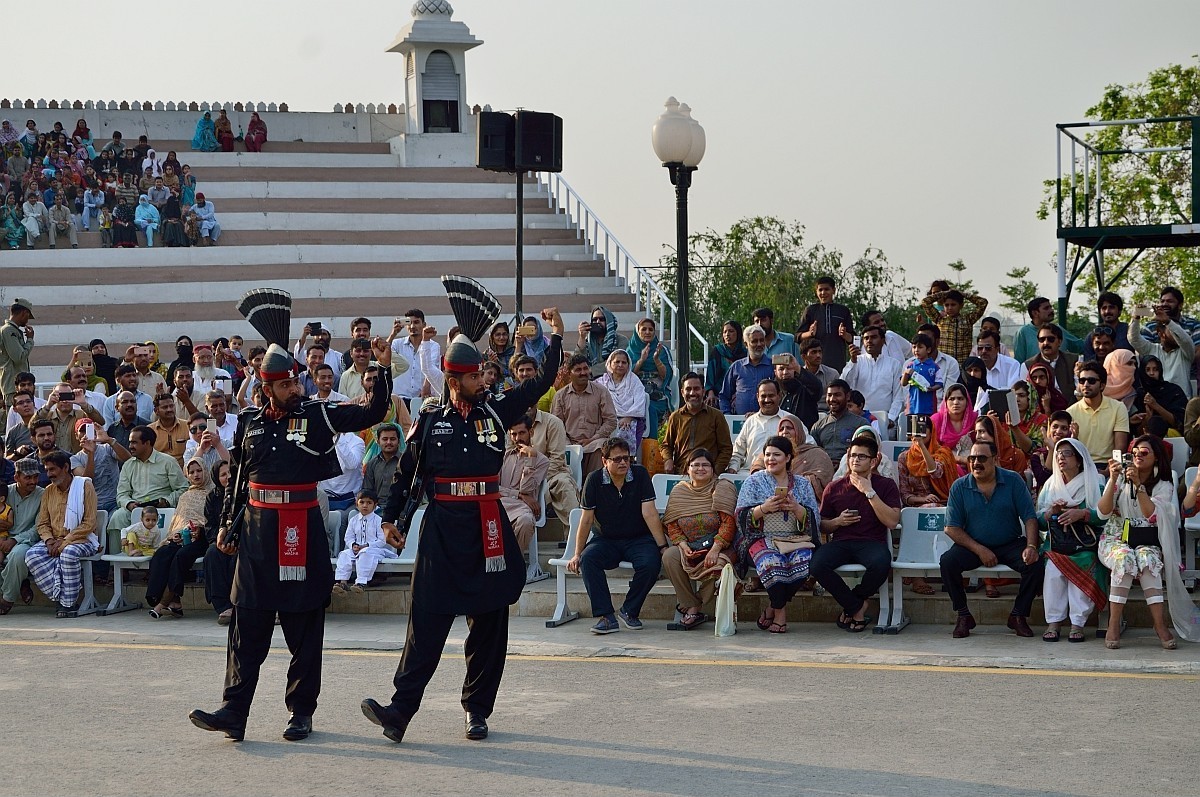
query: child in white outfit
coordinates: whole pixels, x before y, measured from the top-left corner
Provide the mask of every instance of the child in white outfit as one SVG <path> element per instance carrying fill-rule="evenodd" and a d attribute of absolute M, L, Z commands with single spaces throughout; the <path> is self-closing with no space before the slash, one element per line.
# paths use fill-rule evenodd
<path fill-rule="evenodd" d="M 342 594 L 347 591 L 361 593 L 372 578 L 380 561 L 399 557 L 396 552 L 387 542 L 380 517 L 374 513 L 377 503 L 376 497 L 368 491 L 361 491 L 356 498 L 358 513 L 349 520 L 345 536 L 345 548 L 339 553 L 335 570 L 334 594 Z M 347 583 L 352 572 L 356 572 L 356 581 L 352 586 Z"/>

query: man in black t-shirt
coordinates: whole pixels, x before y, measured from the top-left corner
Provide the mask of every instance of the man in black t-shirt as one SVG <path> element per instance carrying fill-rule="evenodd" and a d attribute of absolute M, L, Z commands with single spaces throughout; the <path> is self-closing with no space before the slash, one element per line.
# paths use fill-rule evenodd
<path fill-rule="evenodd" d="M 619 631 L 618 618 L 629 630 L 639 630 L 644 626 L 638 617 L 643 604 L 660 573 L 662 551 L 668 547 L 654 502 L 655 494 L 648 471 L 640 465 L 632 465 L 628 443 L 615 437 L 607 440 L 601 448 L 602 467 L 589 474 L 585 481 L 581 503 L 583 511 L 575 536 L 575 553 L 567 565 L 569 572 L 581 572 L 592 607 L 592 616 L 599 618 L 591 630 L 598 635 Z M 619 613 L 615 613 L 605 571 L 616 568 L 621 561 L 633 563 L 634 573 L 623 606 Z M 592 539 L 588 540 L 594 521 L 598 527 Z"/>
<path fill-rule="evenodd" d="M 831 276 L 821 276 L 815 286 L 818 302 L 807 306 L 799 323 L 796 338 L 797 346 L 807 339 L 815 339 L 821 342 L 823 350 L 823 364 L 840 373 L 847 360 L 847 345 L 853 341 L 854 325 L 849 308 L 833 301 L 836 294 L 836 283 Z"/>

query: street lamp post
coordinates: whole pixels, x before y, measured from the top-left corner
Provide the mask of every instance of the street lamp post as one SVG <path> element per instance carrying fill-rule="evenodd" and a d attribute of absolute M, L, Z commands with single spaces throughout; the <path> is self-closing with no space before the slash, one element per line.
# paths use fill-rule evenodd
<path fill-rule="evenodd" d="M 665 110 L 652 126 L 652 144 L 656 155 L 669 171 L 670 180 L 676 191 L 677 281 L 677 312 L 674 331 L 676 347 L 676 371 L 680 378 L 691 369 L 689 303 L 688 218 L 687 202 L 692 176 L 704 154 L 706 143 L 703 127 L 691 117 L 691 109 L 670 96 L 665 104 Z"/>

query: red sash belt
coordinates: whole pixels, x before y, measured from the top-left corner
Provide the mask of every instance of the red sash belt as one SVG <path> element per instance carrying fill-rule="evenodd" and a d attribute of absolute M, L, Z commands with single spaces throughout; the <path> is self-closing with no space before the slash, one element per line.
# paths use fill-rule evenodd
<path fill-rule="evenodd" d="M 275 485 L 250 482 L 250 505 L 257 508 L 272 509 L 278 513 L 278 547 L 279 577 L 281 581 L 306 581 L 307 543 L 307 526 L 308 510 L 319 505 L 316 496 L 316 483 L 281 485 Z"/>
<path fill-rule="evenodd" d="M 480 510 L 482 542 L 485 563 L 485 572 L 500 572 L 505 570 L 504 546 L 500 513 L 502 508 L 499 499 L 499 475 L 456 478 L 434 477 L 434 498 L 440 502 L 477 502 Z"/>

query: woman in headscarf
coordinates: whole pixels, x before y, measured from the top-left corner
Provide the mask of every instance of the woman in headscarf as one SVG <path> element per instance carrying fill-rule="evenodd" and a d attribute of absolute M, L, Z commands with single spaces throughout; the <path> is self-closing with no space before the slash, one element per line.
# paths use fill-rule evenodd
<path fill-rule="evenodd" d="M 180 335 L 175 342 L 176 358 L 168 366 L 165 378 L 168 385 L 174 385 L 174 373 L 179 366 L 183 365 L 191 369 L 195 368 L 193 340 L 188 335 Z"/>
<path fill-rule="evenodd" d="M 1052 473 L 1037 497 L 1037 516 L 1040 527 L 1045 535 L 1041 550 L 1046 556 L 1043 596 L 1047 628 L 1043 636 L 1043 641 L 1054 642 L 1059 641 L 1061 623 L 1069 618 L 1071 626 L 1067 641 L 1077 643 L 1085 641 L 1084 627 L 1093 609 L 1104 610 L 1107 602 L 1103 587 L 1107 575 L 1097 556 L 1099 536 L 1107 516 L 1099 510 L 1101 493 L 1098 475 L 1087 448 L 1077 439 L 1066 438 L 1058 441 L 1053 452 Z"/>
<path fill-rule="evenodd" d="M 501 321 L 492 326 L 489 336 L 489 345 L 484 354 L 484 359 L 499 365 L 502 378 L 498 390 L 503 390 L 512 386 L 510 364 L 515 352 L 515 347 L 512 341 L 510 326 L 507 322 Z"/>
<path fill-rule="evenodd" d="M 604 306 L 596 306 L 592 311 L 589 321 L 581 322 L 579 326 L 579 342 L 573 353 L 588 356 L 592 378 L 597 378 L 604 373 L 608 356 L 615 350 L 628 348 L 629 340 L 617 332 L 618 322 L 615 315 Z"/>
<path fill-rule="evenodd" d="M 0 121 L 0 147 L 7 152 L 12 144 L 19 144 L 20 134 L 7 118 Z"/>
<path fill-rule="evenodd" d="M 996 462 L 998 466 L 1022 475 L 1029 465 L 1027 455 L 1015 444 L 1011 427 L 1000 420 L 995 413 L 980 416 L 974 424 L 974 442 L 992 442 L 997 448 Z"/>
<path fill-rule="evenodd" d="M 969 355 L 962 363 L 961 374 L 962 383 L 966 386 L 972 407 L 979 409 L 981 402 L 986 402 L 987 392 L 994 388 L 987 383 L 986 374 L 986 366 L 981 358 Z"/>
<path fill-rule="evenodd" d="M 966 459 L 972 444 L 972 434 L 978 414 L 969 398 L 968 390 L 964 385 L 956 383 L 946 387 L 943 401 L 931 418 L 931 422 L 939 445 L 949 448 L 954 454 L 958 467 L 958 476 L 966 475 Z"/>
<path fill-rule="evenodd" d="M 958 469 L 953 450 L 938 441 L 935 429 L 930 425 L 925 436 L 914 439 L 907 452 L 901 454 L 897 462 L 899 478 L 899 485 L 903 506 L 910 507 L 945 507 L 951 486 L 958 477 Z"/>
<path fill-rule="evenodd" d="M 631 358 L 625 351 L 617 350 L 610 354 L 606 363 L 606 374 L 596 380 L 596 384 L 602 385 L 609 390 L 612 397 L 617 418 L 617 427 L 612 434 L 628 442 L 630 452 L 640 452 L 642 439 L 646 435 L 648 404 L 647 392 L 641 381 L 631 374 Z"/>
<path fill-rule="evenodd" d="M 806 478 L 810 483 L 816 496 L 822 495 L 826 486 L 834 477 L 834 465 L 825 450 L 813 443 L 806 442 L 799 433 L 798 422 L 790 417 L 782 417 L 778 425 L 778 435 L 784 437 L 790 441 L 793 447 L 792 473 Z M 752 461 L 749 469 L 752 473 L 763 469 L 765 465 L 762 453 L 758 453 Z"/>
<path fill-rule="evenodd" d="M 850 441 L 864 437 L 869 437 L 873 438 L 879 451 L 883 451 L 882 439 L 880 433 L 873 427 L 865 423 L 854 430 Z M 896 481 L 898 477 L 897 464 L 889 457 L 881 457 L 873 472 Z M 844 453 L 833 476 L 835 480 L 844 477 L 849 471 L 847 454 Z"/>
<path fill-rule="evenodd" d="M 138 245 L 136 233 L 134 209 L 129 206 L 124 196 L 119 196 L 113 214 L 112 241 L 113 248 L 136 248 Z"/>
<path fill-rule="evenodd" d="M 725 564 L 730 563 L 736 529 L 735 510 L 738 498 L 737 488 L 728 480 L 720 479 L 715 470 L 716 464 L 715 456 L 701 447 L 692 452 L 685 471 L 688 478 L 676 484 L 669 495 L 663 518 L 664 530 L 671 545 L 662 553 L 663 567 L 676 591 L 678 611 L 684 615 L 681 624 L 687 631 L 708 620 L 702 609 L 714 596 L 718 578 Z"/>
<path fill-rule="evenodd" d="M 155 552 L 149 564 L 146 603 L 153 606 L 148 612 L 156 620 L 166 616 L 184 616 L 181 601 L 185 576 L 199 556 L 203 555 L 209 544 L 205 532 L 205 508 L 208 493 L 214 488 L 209 471 L 200 457 L 195 456 L 185 463 L 185 473 L 189 486 L 177 500 L 171 524 L 163 543 Z"/>
<path fill-rule="evenodd" d="M 192 150 L 204 152 L 216 152 L 219 148 L 215 133 L 215 127 L 210 112 L 206 111 L 197 123 L 191 145 Z"/>
<path fill-rule="evenodd" d="M 206 497 L 204 509 L 205 522 L 204 526 L 205 538 L 209 547 L 205 552 L 203 568 L 205 599 L 218 614 L 218 625 L 228 625 L 232 617 L 233 610 L 230 598 L 236 557 L 219 551 L 215 544 L 220 525 L 225 495 L 230 479 L 230 467 L 228 462 L 220 461 L 209 470 L 214 486 Z"/>
<path fill-rule="evenodd" d="M 168 199 L 161 212 L 162 222 L 162 240 L 167 247 L 175 247 L 188 246 L 189 242 L 184 233 L 181 204 L 179 198 L 178 190 L 172 189 Z"/>
<path fill-rule="evenodd" d="M 1130 423 L 1140 425 L 1152 414 L 1162 417 L 1173 432 L 1170 436 L 1181 436 L 1180 432 L 1184 427 L 1184 414 L 1188 399 L 1182 388 L 1171 382 L 1165 381 L 1161 361 L 1156 355 L 1147 355 L 1142 359 L 1138 369 L 1138 373 L 1142 390 L 1135 404 L 1136 413 L 1130 416 Z"/>
<path fill-rule="evenodd" d="M 161 225 L 161 216 L 157 208 L 150 203 L 147 194 L 140 194 L 139 203 L 135 213 L 135 227 L 144 233 L 148 249 L 154 247 L 154 236 L 158 231 Z"/>
<path fill-rule="evenodd" d="M 260 152 L 263 144 L 267 141 L 267 127 L 257 112 L 253 112 L 246 131 L 245 142 L 248 151 L 253 152 Z"/>
<path fill-rule="evenodd" d="M 1036 389 L 1041 413 L 1048 416 L 1057 411 L 1066 410 L 1072 402 L 1059 390 L 1056 378 L 1048 364 L 1039 362 L 1029 367 L 1029 375 L 1028 380 L 1032 387 Z"/>
<path fill-rule="evenodd" d="M 648 437 L 657 438 L 660 423 L 665 421 L 672 409 L 670 384 L 673 377 L 673 364 L 670 352 L 658 339 L 655 320 L 644 318 L 637 323 L 637 333 L 628 343 L 627 352 L 632 363 L 632 374 L 642 382 L 649 399 L 646 424 Z"/>
<path fill-rule="evenodd" d="M 220 109 L 218 118 L 215 123 L 215 137 L 223 152 L 232 152 L 234 149 L 234 136 L 232 130 L 231 122 L 228 117 L 227 113 L 224 109 Z"/>
<path fill-rule="evenodd" d="M 164 180 L 164 184 L 168 187 L 177 186 L 179 176 L 182 174 L 182 165 L 178 159 L 176 151 L 170 150 L 162 161 L 162 165 Z M 168 182 L 167 177 L 167 170 L 170 166 L 174 176 L 174 182 Z"/>
<path fill-rule="evenodd" d="M 71 140 L 76 148 L 84 151 L 89 159 L 95 159 L 97 154 L 94 148 L 94 141 L 90 130 L 85 120 L 81 118 L 77 120 L 77 125 L 71 136 Z"/>
<path fill-rule="evenodd" d="M 157 158 L 156 151 L 152 148 L 147 151 L 146 157 L 141 161 L 141 173 L 145 174 L 147 169 L 150 170 L 149 175 L 152 179 L 163 176 L 162 166 L 162 162 Z"/>
<path fill-rule="evenodd" d="M 749 356 L 742 338 L 743 326 L 735 320 L 727 320 L 723 325 L 721 331 L 721 341 L 711 349 L 705 374 L 704 388 L 707 401 L 712 406 L 717 406 L 718 400 L 717 395 L 723 384 L 725 375 L 734 361 Z"/>
<path fill-rule="evenodd" d="M 6 196 L 4 205 L 0 210 L 0 231 L 4 235 L 4 240 L 12 250 L 18 250 L 25 230 L 21 223 L 23 214 L 21 207 L 17 202 L 16 195 L 10 192 Z"/>
<path fill-rule="evenodd" d="M 513 338 L 514 350 L 513 359 L 522 355 L 531 357 L 535 360 L 539 372 L 543 367 L 546 353 L 548 346 L 548 341 L 544 334 L 544 329 L 539 318 L 531 315 L 525 317 Z M 534 333 L 527 337 L 520 333 L 522 329 L 529 330 L 531 327 Z M 512 366 L 510 358 L 510 371 Z"/>
<path fill-rule="evenodd" d="M 1043 452 L 1045 427 L 1049 416 L 1041 411 L 1040 402 L 1037 390 L 1030 382 L 1019 380 L 1012 387 L 1018 409 L 1019 421 L 1011 427 L 1017 444 L 1028 455 Z"/>
<path fill-rule="evenodd" d="M 197 179 L 191 170 L 190 165 L 184 164 L 182 168 L 182 172 L 180 176 L 180 201 L 181 205 L 185 211 L 195 204 L 195 199 L 197 183 Z"/>
<path fill-rule="evenodd" d="M 1127 410 L 1132 407 L 1137 395 L 1135 380 L 1136 374 L 1135 356 L 1132 351 L 1125 349 L 1116 349 L 1105 356 L 1104 367 L 1107 374 L 1107 382 L 1104 389 L 1104 395 L 1124 403 Z"/>

